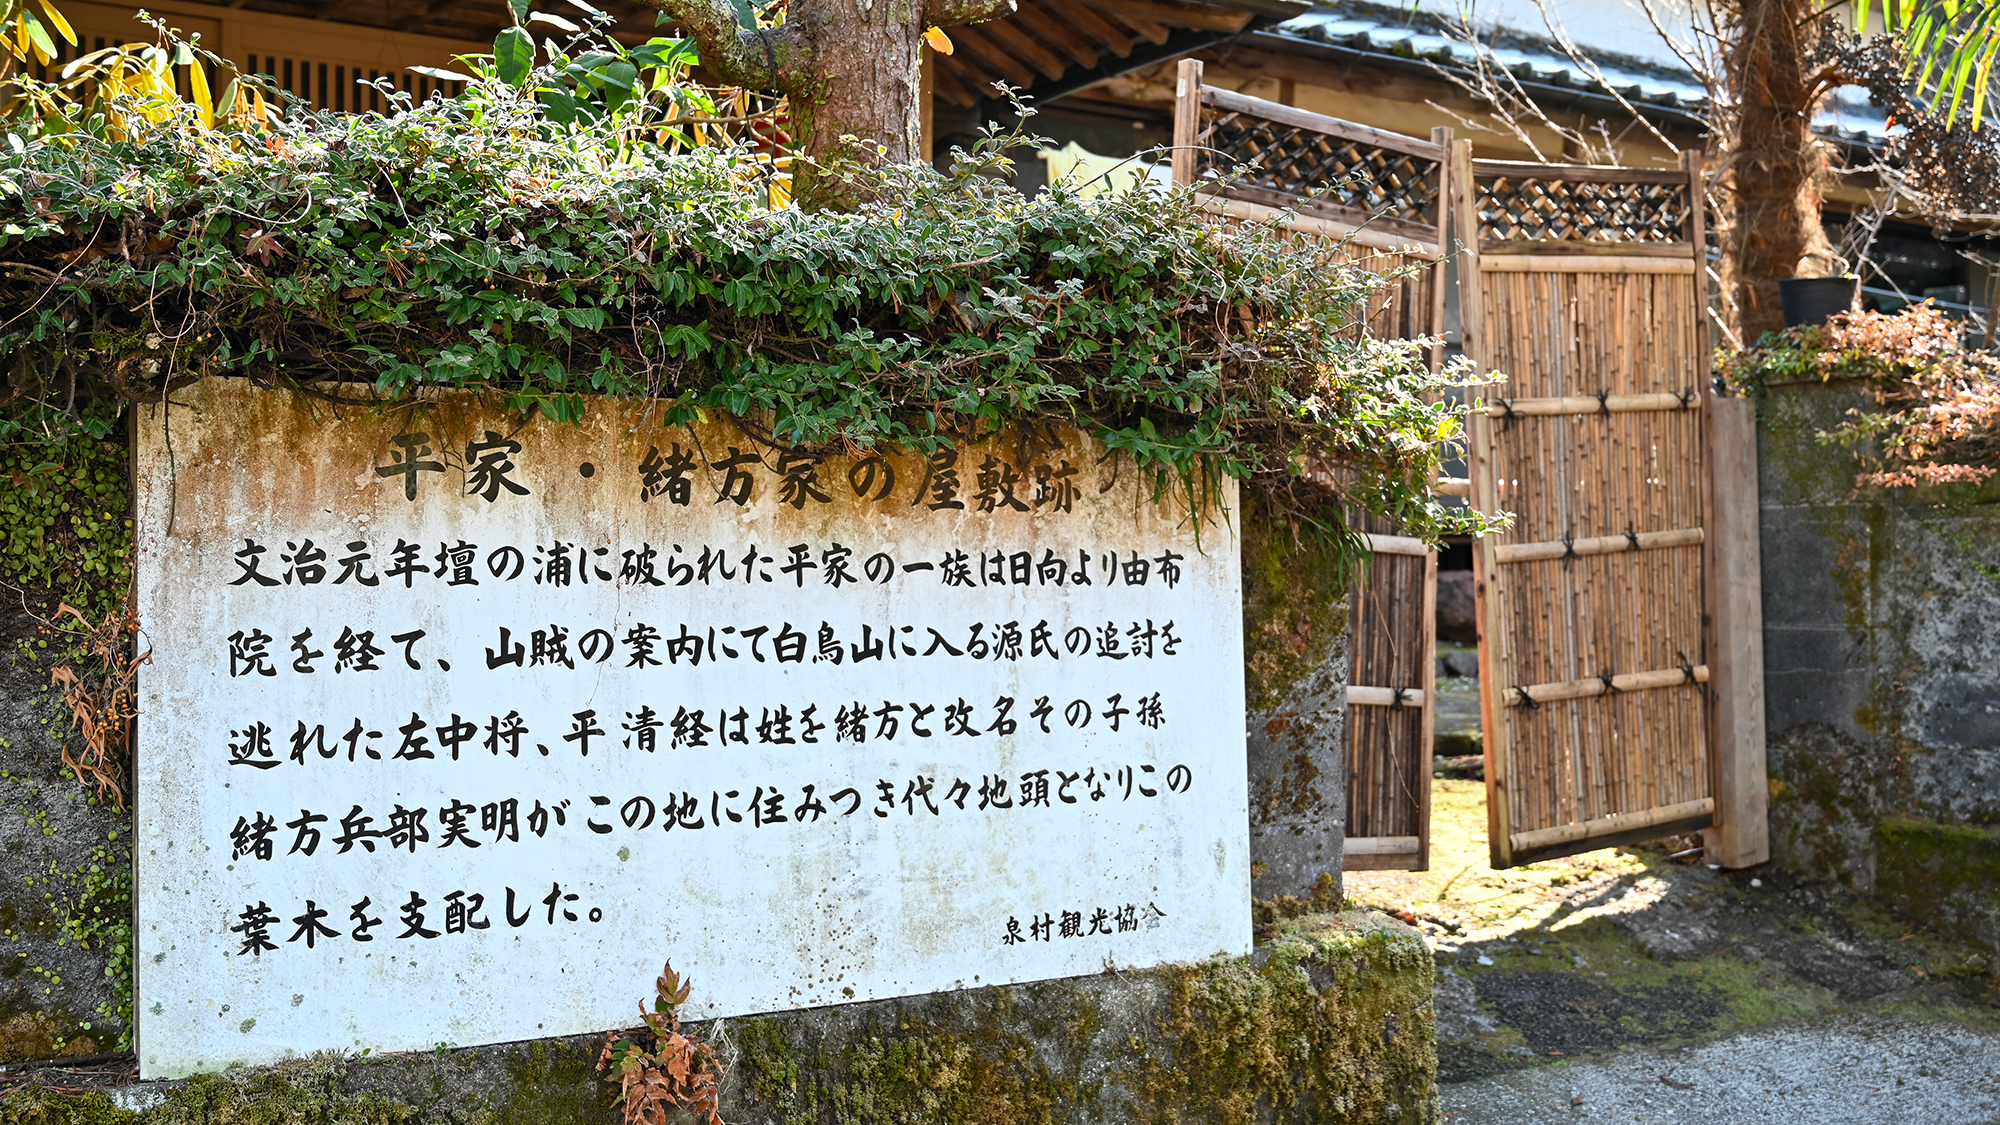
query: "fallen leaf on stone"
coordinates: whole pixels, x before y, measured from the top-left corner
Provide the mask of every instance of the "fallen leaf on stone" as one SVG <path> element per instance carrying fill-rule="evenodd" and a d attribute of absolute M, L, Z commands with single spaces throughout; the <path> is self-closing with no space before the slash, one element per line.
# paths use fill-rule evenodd
<path fill-rule="evenodd" d="M 1660 1076 L 1660 1081 L 1670 1088 L 1677 1090 L 1690 1090 L 1695 1088 L 1695 1084 L 1691 1083 L 1678 1081 L 1670 1076 Z"/>

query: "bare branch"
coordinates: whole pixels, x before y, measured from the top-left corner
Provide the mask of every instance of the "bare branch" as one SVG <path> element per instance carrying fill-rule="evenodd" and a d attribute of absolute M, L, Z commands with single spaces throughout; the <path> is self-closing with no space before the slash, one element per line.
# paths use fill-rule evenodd
<path fill-rule="evenodd" d="M 1455 25 L 1440 30 L 1450 39 L 1465 47 L 1469 65 L 1465 73 L 1432 64 L 1432 69 L 1479 104 L 1489 107 L 1485 115 L 1492 124 L 1476 122 L 1431 102 L 1469 128 L 1510 135 L 1540 163 L 1550 163 L 1562 158 L 1563 153 L 1547 154 L 1532 136 L 1527 125 L 1537 125 L 1554 133 L 1566 145 L 1574 145 L 1590 163 L 1613 163 L 1612 152 L 1602 151 L 1582 131 L 1563 125 L 1550 117 L 1512 71 L 1498 64 L 1490 48 L 1482 41 L 1470 11 L 1462 13 Z"/>
<path fill-rule="evenodd" d="M 1678 148 L 1650 119 L 1638 111 L 1618 89 L 1605 78 L 1600 67 L 1574 43 L 1549 0 L 1536 0 L 1536 5 L 1548 30 L 1558 46 L 1574 65 L 1583 71 L 1639 125 L 1664 147 L 1672 152 Z"/>

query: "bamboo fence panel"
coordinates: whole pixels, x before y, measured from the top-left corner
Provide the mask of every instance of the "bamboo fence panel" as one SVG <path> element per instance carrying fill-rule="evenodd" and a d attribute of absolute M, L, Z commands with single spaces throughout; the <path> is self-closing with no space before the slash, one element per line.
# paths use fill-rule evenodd
<path fill-rule="evenodd" d="M 1703 583 L 1706 492 L 1702 448 L 1708 360 L 1699 330 L 1704 313 L 1699 274 L 1645 268 L 1622 270 L 1510 269 L 1476 274 L 1483 336 L 1480 361 L 1508 375 L 1490 394 L 1488 416 L 1475 430 L 1476 462 L 1489 475 L 1492 502 L 1516 521 L 1505 534 L 1482 545 L 1483 615 L 1490 646 L 1487 697 L 1490 799 L 1507 803 L 1493 847 L 1497 866 L 1705 823 L 1710 790 Z M 1654 245 L 1678 213 L 1656 179 L 1628 193 L 1665 218 L 1644 231 Z M 1544 217 L 1537 230 L 1560 229 L 1572 244 L 1604 236 L 1587 215 Z M 1575 412 L 1506 410 L 1512 400 L 1560 400 Z M 1527 239 L 1538 252 L 1567 249 L 1558 238 Z M 1499 251 L 1483 238 L 1482 251 L 1516 254 L 1518 241 Z M 1523 228 L 1518 222 L 1493 224 L 1502 232 Z"/>
<path fill-rule="evenodd" d="M 1222 221 L 1282 221 L 1300 239 L 1339 239 L 1334 261 L 1379 273 L 1391 280 L 1372 292 L 1352 329 L 1359 336 L 1400 340 L 1441 335 L 1446 279 L 1443 269 L 1410 270 L 1440 258 L 1449 200 L 1450 130 L 1440 130 L 1426 142 L 1202 85 L 1200 62 L 1187 60 L 1178 67 L 1174 166 L 1176 183 L 1199 186 Z M 1350 594 L 1351 694 L 1344 727 L 1349 770 L 1346 869 L 1426 869 L 1434 706 L 1436 554 L 1374 552 Z M 1402 530 L 1382 520 L 1357 519 L 1356 531 L 1397 537 Z"/>

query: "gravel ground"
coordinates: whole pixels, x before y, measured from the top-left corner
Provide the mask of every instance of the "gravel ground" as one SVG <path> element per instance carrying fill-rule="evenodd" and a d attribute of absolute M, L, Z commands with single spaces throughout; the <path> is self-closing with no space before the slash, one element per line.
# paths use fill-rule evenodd
<path fill-rule="evenodd" d="M 1523 1125 L 1546 1122 L 1675 1122 L 1684 1125 L 1781 1125 L 1794 1122 L 1813 1125 L 1977 1125 L 2000 1122 L 2000 1035 L 1916 1021 L 1851 1018 L 1831 1024 L 1763 1029 L 1676 1051 L 1640 1048 L 1443 1087 L 1443 1121 L 1449 1125 Z"/>

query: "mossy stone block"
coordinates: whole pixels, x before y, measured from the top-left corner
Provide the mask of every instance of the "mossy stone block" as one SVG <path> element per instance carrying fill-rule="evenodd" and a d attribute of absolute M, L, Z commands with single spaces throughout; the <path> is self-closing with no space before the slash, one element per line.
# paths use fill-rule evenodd
<path fill-rule="evenodd" d="M 734 1021 L 728 1033 L 739 1058 L 725 1088 L 724 1118 L 745 1125 L 1010 1125 L 1100 1122 L 1187 1123 L 1316 1122 L 1420 1123 L 1436 1119 L 1436 1045 L 1431 954 L 1418 933 L 1384 916 L 1352 912 L 1307 916 L 1279 924 L 1273 941 L 1245 957 L 1047 982 L 961 991 Z"/>
<path fill-rule="evenodd" d="M 1418 932 L 1383 915 L 1355 912 L 1306 916 L 1274 924 L 1273 939 L 1247 956 L 1139 970 L 1114 969 L 1090 977 L 988 987 L 692 1025 L 728 1062 L 722 1116 L 733 1125 L 1062 1125 L 1103 1122 L 1143 1125 L 1274 1125 L 1278 1123 L 1427 1125 L 1438 1116 L 1432 955 Z M 609 1125 L 617 1120 L 614 1086 L 593 1068 L 597 1036 L 368 1059 L 322 1057 L 173 1083 L 142 1112 L 123 1111 L 102 1093 L 80 1097 L 33 1087 L 0 1098 L 0 1123 L 27 1125 L 533 1125 Z"/>

